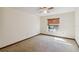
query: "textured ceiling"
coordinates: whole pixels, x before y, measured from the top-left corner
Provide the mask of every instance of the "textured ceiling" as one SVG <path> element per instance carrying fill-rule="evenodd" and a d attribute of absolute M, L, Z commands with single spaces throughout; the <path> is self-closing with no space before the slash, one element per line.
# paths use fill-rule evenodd
<path fill-rule="evenodd" d="M 46 14 L 42 13 L 38 13 L 40 12 L 39 7 L 15 7 L 15 9 L 17 9 L 21 11 L 22 11 L 35 15 L 43 16 L 56 14 L 58 13 L 62 13 L 74 11 L 75 9 L 75 7 L 53 7 L 55 8 L 49 11 L 51 12 Z"/>

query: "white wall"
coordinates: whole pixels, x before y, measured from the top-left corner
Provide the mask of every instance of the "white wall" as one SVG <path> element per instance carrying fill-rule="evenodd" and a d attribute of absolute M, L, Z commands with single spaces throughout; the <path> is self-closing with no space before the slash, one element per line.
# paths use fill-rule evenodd
<path fill-rule="evenodd" d="M 1 16 L 1 8 L 0 11 L 0 40 L 1 38 L 1 31 L 2 27 L 1 29 L 2 22 L 1 24 L 2 21 Z"/>
<path fill-rule="evenodd" d="M 12 8 L 2 8 L 3 10 L 3 20 L 2 18 L 3 22 L 3 28 L 2 33 L 3 35 L 1 39 L 0 40 L 0 47 L 2 47 L 13 43 L 24 39 L 35 35 L 39 33 L 40 33 L 40 22 L 39 17 L 31 14 L 27 14 L 27 12 L 20 11 Z"/>
<path fill-rule="evenodd" d="M 75 32 L 74 27 L 75 29 L 75 22 L 74 24 L 75 18 L 75 13 L 73 12 L 67 12 L 69 13 L 57 14 L 49 16 L 42 16 L 40 20 L 41 22 L 40 21 L 40 26 L 41 30 L 40 28 L 41 32 L 42 33 L 54 35 L 65 37 L 71 38 L 75 38 Z M 47 27 L 48 23 L 47 25 L 47 19 L 51 18 L 55 18 L 56 17 L 60 18 L 60 25 L 58 31 L 54 32 L 48 32 L 48 25 Z"/>
<path fill-rule="evenodd" d="M 2 38 L 2 21 L 3 23 L 2 16 L 2 8 L 0 8 L 0 41 Z"/>
<path fill-rule="evenodd" d="M 79 8 L 77 8 L 75 14 L 75 37 L 78 44 L 79 46 Z"/>

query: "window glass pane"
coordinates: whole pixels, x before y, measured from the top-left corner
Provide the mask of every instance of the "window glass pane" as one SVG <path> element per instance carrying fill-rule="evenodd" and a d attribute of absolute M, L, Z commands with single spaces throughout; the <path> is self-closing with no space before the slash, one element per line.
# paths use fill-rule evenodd
<path fill-rule="evenodd" d="M 52 32 L 58 30 L 59 25 L 48 25 L 48 31 Z"/>

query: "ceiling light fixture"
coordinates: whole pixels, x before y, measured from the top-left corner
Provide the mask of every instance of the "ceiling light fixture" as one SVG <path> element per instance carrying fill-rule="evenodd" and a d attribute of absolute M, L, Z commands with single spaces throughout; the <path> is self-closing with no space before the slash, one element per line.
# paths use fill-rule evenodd
<path fill-rule="evenodd" d="M 49 11 L 50 10 L 54 8 L 52 7 L 40 7 L 40 12 L 44 13 L 48 13 Z"/>

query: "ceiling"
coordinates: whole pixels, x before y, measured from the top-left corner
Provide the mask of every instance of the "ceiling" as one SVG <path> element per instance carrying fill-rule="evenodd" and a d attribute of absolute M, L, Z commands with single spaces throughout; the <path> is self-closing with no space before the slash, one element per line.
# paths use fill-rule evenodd
<path fill-rule="evenodd" d="M 39 7 L 14 7 L 14 9 L 18 9 L 18 10 L 22 11 L 33 14 L 37 14 L 39 9 Z"/>
<path fill-rule="evenodd" d="M 74 11 L 76 7 L 54 7 L 54 9 L 50 10 L 50 13 L 45 13 L 47 14 L 38 12 L 40 11 L 39 8 L 40 7 L 16 7 L 13 9 L 15 9 L 25 12 L 35 15 L 41 16 L 45 16 L 50 15 L 62 13 L 70 12 Z"/>

